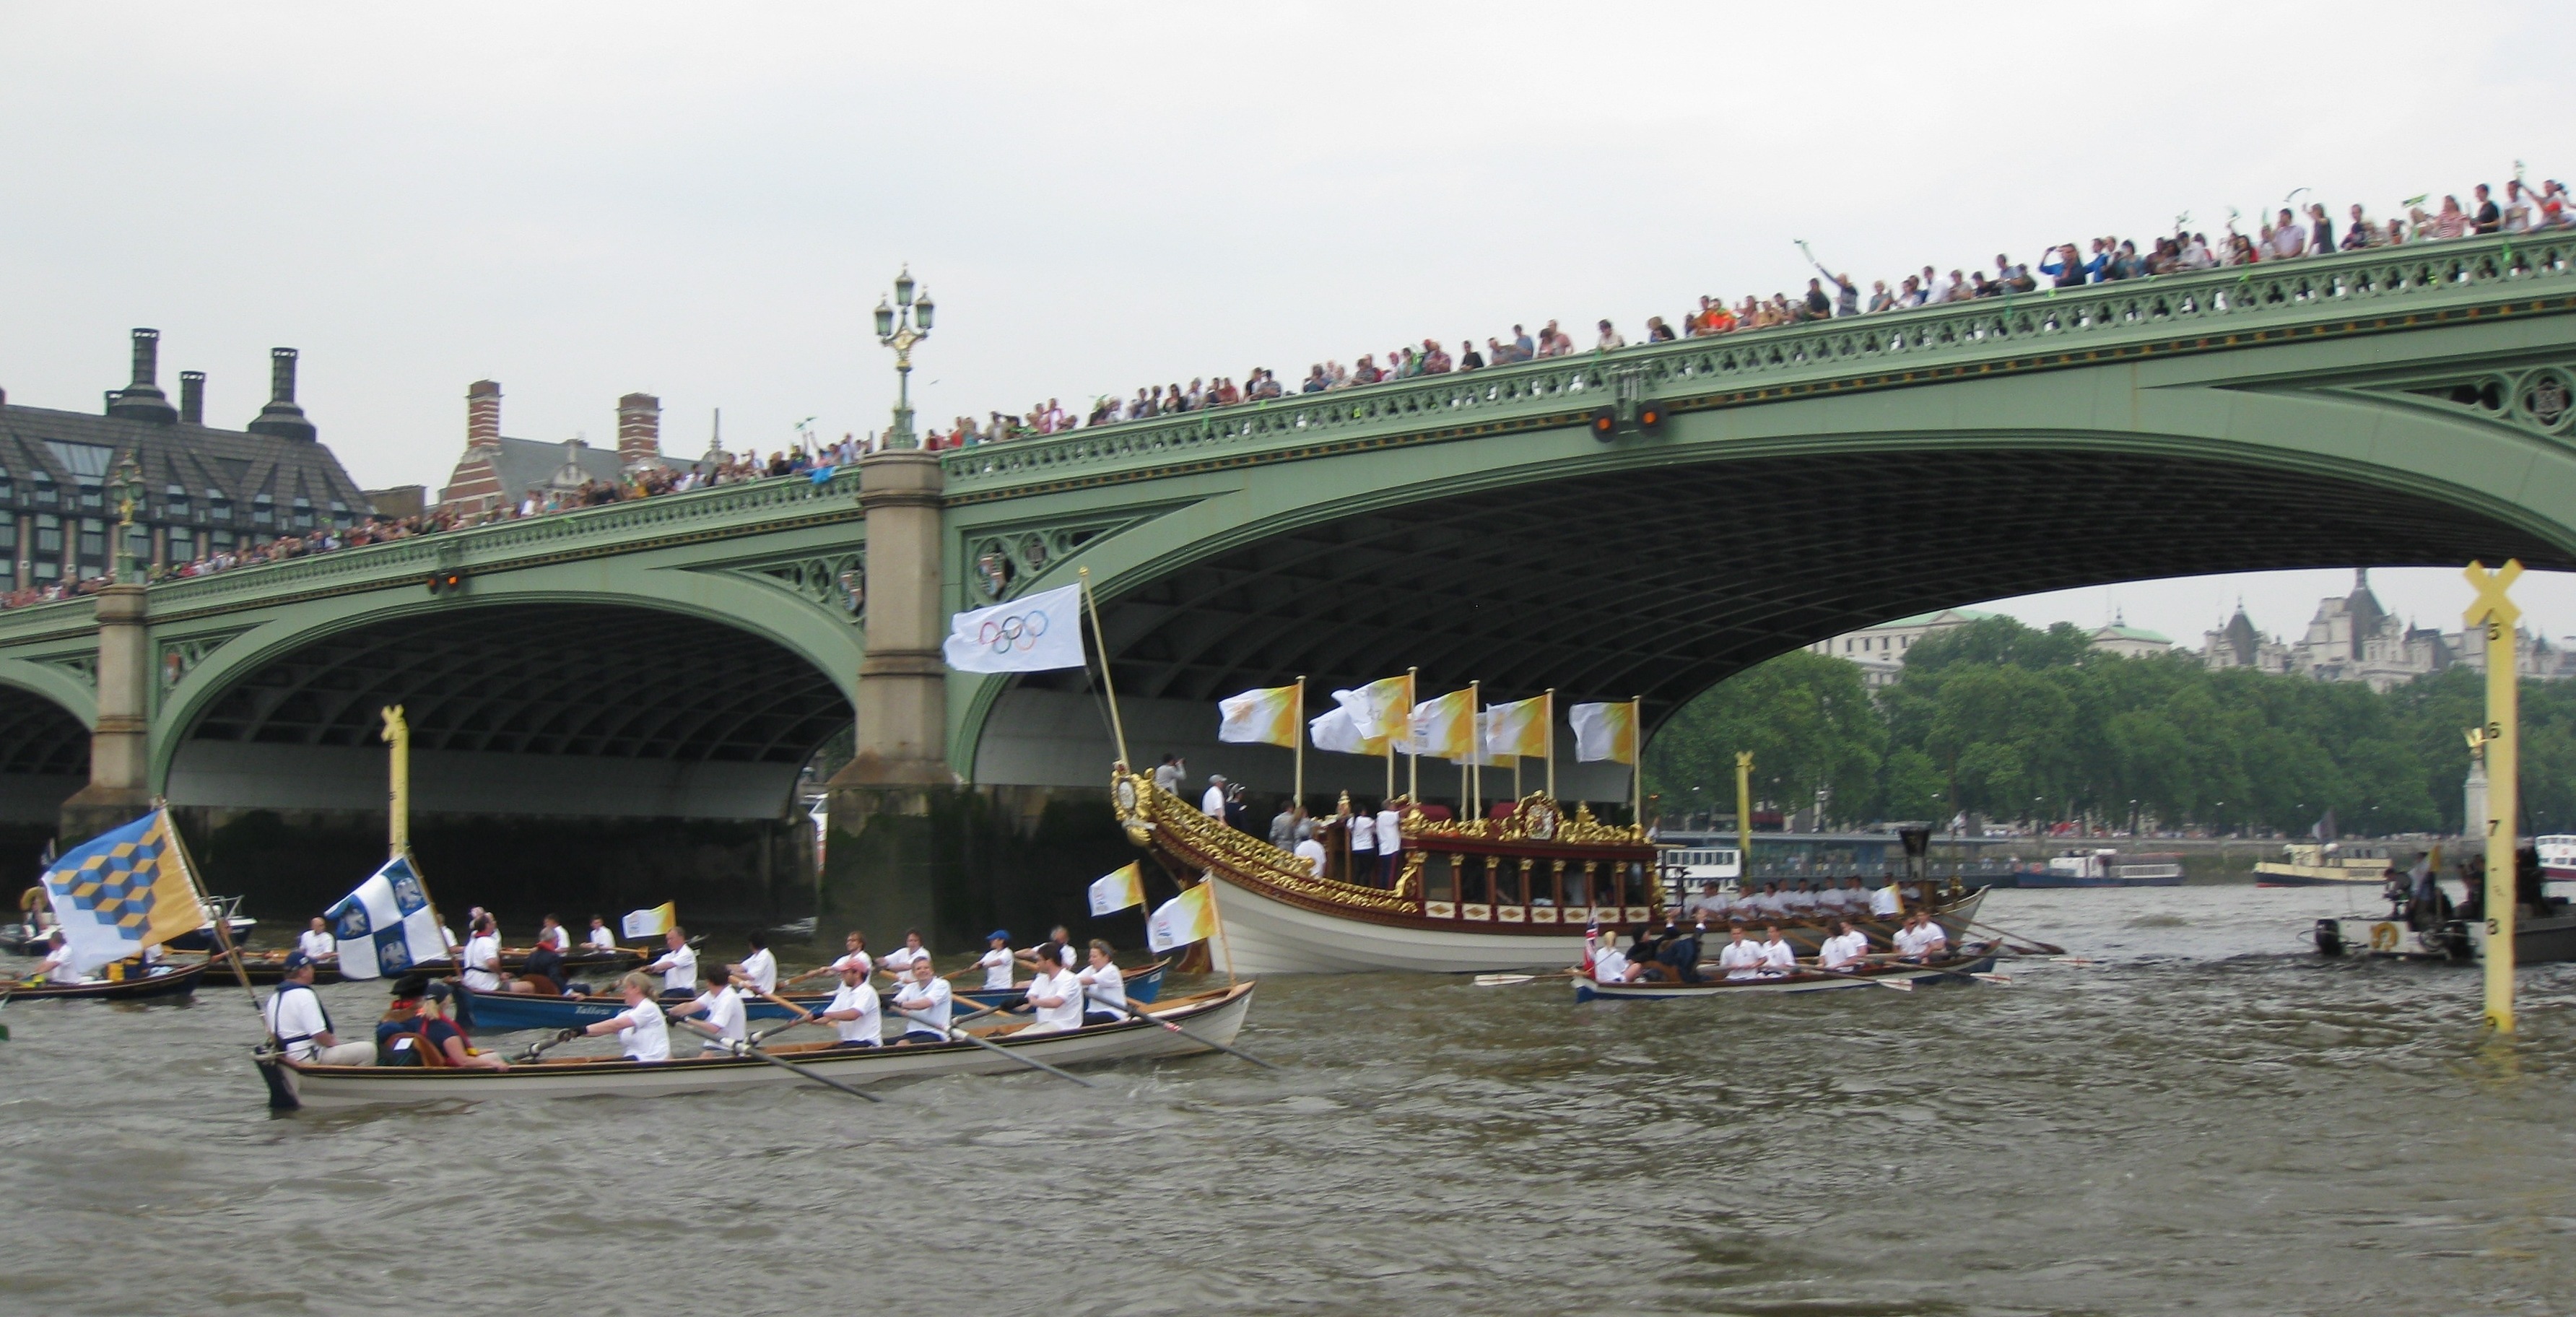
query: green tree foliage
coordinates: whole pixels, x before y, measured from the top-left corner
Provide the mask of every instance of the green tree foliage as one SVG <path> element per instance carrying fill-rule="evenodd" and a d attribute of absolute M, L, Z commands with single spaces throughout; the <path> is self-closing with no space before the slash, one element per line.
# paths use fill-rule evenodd
<path fill-rule="evenodd" d="M 1809 803 L 1818 784 L 1833 788 L 1833 815 L 1843 820 L 1933 818 L 1964 810 L 2002 819 L 2079 817 L 2125 821 L 2132 810 L 2165 821 L 2303 832 L 2331 809 L 2345 832 L 2458 831 L 2469 752 L 2463 733 L 2484 719 L 2483 676 L 2458 666 L 2380 696 L 2363 685 L 2241 670 L 2210 671 L 2188 654 L 2123 659 L 2089 650 L 2084 633 L 2062 623 L 2044 630 L 1993 617 L 1924 638 L 1907 655 L 1904 680 L 1868 699 L 1855 664 L 1800 650 L 1758 666 L 1687 704 L 1655 734 L 1646 752 L 1648 789 L 1663 792 L 1669 809 L 1731 812 L 1734 752 L 1755 751 L 1757 796 L 1794 809 Z M 2523 683 L 2525 831 L 2576 831 L 2576 682 Z"/>

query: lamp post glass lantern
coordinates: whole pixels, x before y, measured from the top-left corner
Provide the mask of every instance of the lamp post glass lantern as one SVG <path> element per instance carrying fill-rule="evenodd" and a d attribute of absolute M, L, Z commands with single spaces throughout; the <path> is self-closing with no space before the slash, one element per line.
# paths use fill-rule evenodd
<path fill-rule="evenodd" d="M 914 430 L 908 390 L 912 348 L 929 336 L 933 321 L 934 305 L 925 287 L 918 290 L 906 264 L 894 282 L 891 303 L 882 297 L 874 312 L 875 327 L 881 343 L 894 351 L 899 380 L 899 394 L 885 442 L 888 449 L 911 449 L 920 446 Z"/>
<path fill-rule="evenodd" d="M 119 514 L 116 555 L 114 561 L 114 578 L 118 583 L 131 584 L 139 581 L 134 543 L 135 513 L 144 496 L 142 471 L 129 451 L 121 460 L 111 476 Z"/>

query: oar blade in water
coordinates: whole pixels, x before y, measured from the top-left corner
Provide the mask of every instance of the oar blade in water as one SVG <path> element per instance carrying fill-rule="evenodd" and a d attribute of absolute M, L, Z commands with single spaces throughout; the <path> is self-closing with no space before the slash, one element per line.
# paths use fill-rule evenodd
<path fill-rule="evenodd" d="M 1536 981 L 1537 976 L 1528 974 L 1507 974 L 1488 973 L 1476 975 L 1473 981 L 1474 986 L 1484 987 L 1508 986 Z"/>

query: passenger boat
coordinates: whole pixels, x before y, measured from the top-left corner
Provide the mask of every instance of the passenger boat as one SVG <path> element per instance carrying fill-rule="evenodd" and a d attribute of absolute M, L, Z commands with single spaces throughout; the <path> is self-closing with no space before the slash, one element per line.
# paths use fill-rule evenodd
<path fill-rule="evenodd" d="M 263 1049 L 252 1056 L 270 1090 L 271 1106 L 281 1109 L 510 1097 L 650 1096 L 803 1082 L 795 1073 L 754 1057 L 720 1054 L 644 1064 L 619 1058 L 545 1059 L 501 1071 L 450 1067 L 321 1066 L 285 1060 Z M 961 1040 L 940 1044 L 838 1050 L 827 1043 L 772 1046 L 762 1050 L 800 1068 L 845 1084 L 951 1075 L 1016 1072 L 1025 1068 L 1007 1056 Z M 1009 1052 L 1058 1067 L 1188 1055 L 1208 1050 L 1200 1041 L 1153 1023 L 1131 1020 L 1035 1035 L 1019 1024 L 971 1031 Z M 1243 1025 L 1256 985 L 1248 980 L 1223 990 L 1193 994 L 1141 1009 L 1158 1022 L 1176 1025 L 1216 1044 L 1231 1044 Z M 686 1047 L 682 1034 L 674 1033 L 674 1048 Z"/>
<path fill-rule="evenodd" d="M 555 1029 L 586 1026 L 624 1010 L 622 997 L 609 995 L 550 997 L 527 994 L 484 992 L 461 988 L 474 1030 L 493 1032 L 526 1029 Z M 1163 960 L 1130 972 L 1124 983 L 1129 1000 L 1141 1005 L 1156 1001 L 1170 962 Z M 954 988 L 954 1000 L 962 1008 L 1010 1005 L 1024 1000 L 1025 986 L 1004 990 Z M 787 1009 L 761 997 L 745 995 L 744 1003 L 748 1020 L 782 1020 L 790 1017 Z M 808 1011 L 820 1011 L 830 1004 L 832 993 L 781 995 Z M 880 993 L 890 998 L 892 989 L 880 983 Z"/>
<path fill-rule="evenodd" d="M 2098 849 L 2072 849 L 2049 859 L 2044 867 L 2025 870 L 2016 876 L 2018 888 L 2108 888 L 2181 886 L 2185 880 L 2179 854 L 2142 854 L 2124 862 L 2115 849 Z"/>
<path fill-rule="evenodd" d="M 1209 877 L 1219 883 L 1215 903 L 1220 929 L 1208 952 L 1215 966 L 1248 975 L 1389 970 L 1459 973 L 1567 966 L 1582 958 L 1586 924 L 1632 928 L 1665 918 L 1655 844 L 1636 826 L 1601 823 L 1580 804 L 1570 818 L 1543 792 L 1516 801 L 1507 817 L 1459 821 L 1437 819 L 1416 806 L 1402 810 L 1400 857 L 1392 889 L 1313 874 L 1298 857 L 1204 815 L 1194 805 L 1123 769 L 1113 774 L 1113 804 L 1132 842 L 1148 851 L 1184 887 Z M 1983 892 L 1945 898 L 1934 914 L 1954 943 L 1962 941 Z M 1856 923 L 1884 944 L 1893 925 L 1865 920 Z M 1783 921 L 1813 940 L 1816 922 Z"/>
<path fill-rule="evenodd" d="M 2405 869 L 2384 847 L 2367 845 L 2348 848 L 2332 842 L 2326 843 L 2295 843 L 2284 845 L 2282 859 L 2257 862 L 2253 867 L 2256 887 L 2273 888 L 2316 886 L 2380 886 L 2389 868 Z"/>
<path fill-rule="evenodd" d="M 1798 993 L 1863 988 L 1886 982 L 1922 983 L 1971 981 L 1972 975 L 1992 972 L 1996 958 L 1990 945 L 1978 945 L 1953 958 L 1924 964 L 1873 962 L 1869 967 L 1846 972 L 1810 970 L 1774 978 L 1732 979 L 1709 977 L 1698 983 L 1664 982 L 1599 983 L 1584 975 L 1574 979 L 1575 1001 L 1612 1000 L 1653 1000 L 1769 993 Z M 1703 973 L 1709 973 L 1714 966 L 1703 966 Z"/>
<path fill-rule="evenodd" d="M 583 947 L 564 955 L 565 968 L 571 972 L 621 973 L 647 963 L 643 953 L 621 947 L 613 951 Z M 286 949 L 242 952 L 244 971 L 253 984 L 273 984 L 282 980 Z M 528 948 L 504 948 L 501 959 L 503 970 L 514 972 L 524 969 Z M 341 982 L 335 960 L 315 962 L 315 984 L 325 984 Z M 436 971 L 448 969 L 444 957 L 421 962 L 419 968 Z"/>
<path fill-rule="evenodd" d="M 157 966 L 142 976 L 119 979 L 102 979 L 74 984 L 41 983 L 0 988 L 10 1001 L 59 1000 L 103 1000 L 122 1001 L 184 996 L 192 994 L 207 967 L 205 961 L 179 966 Z"/>
<path fill-rule="evenodd" d="M 2562 834 L 2550 834 L 2536 837 L 2533 844 L 2547 881 L 2576 881 L 2576 835 Z"/>

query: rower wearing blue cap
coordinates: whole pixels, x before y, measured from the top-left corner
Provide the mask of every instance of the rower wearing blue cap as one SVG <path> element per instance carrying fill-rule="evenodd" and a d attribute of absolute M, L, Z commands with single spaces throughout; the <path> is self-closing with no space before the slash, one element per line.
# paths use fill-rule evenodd
<path fill-rule="evenodd" d="M 976 964 L 985 970 L 984 990 L 1006 990 L 1012 987 L 1015 959 L 1010 946 L 1010 935 L 1007 929 L 996 929 L 988 935 L 989 949 Z"/>
<path fill-rule="evenodd" d="M 283 961 L 283 978 L 262 1011 L 269 1029 L 288 1059 L 309 1064 L 350 1066 L 374 1064 L 376 1047 L 372 1041 L 340 1042 L 333 1033 L 330 1020 L 313 985 L 315 961 L 301 950 L 290 952 Z"/>

